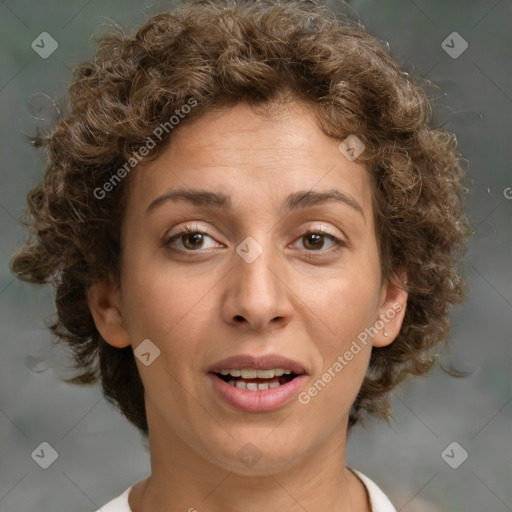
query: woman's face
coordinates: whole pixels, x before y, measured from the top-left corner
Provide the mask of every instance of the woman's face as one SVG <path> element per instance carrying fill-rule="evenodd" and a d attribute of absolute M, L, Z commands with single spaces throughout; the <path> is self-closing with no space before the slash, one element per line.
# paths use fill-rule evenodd
<path fill-rule="evenodd" d="M 370 181 L 364 166 L 347 158 L 338 148 L 339 142 L 325 135 L 303 105 L 295 104 L 276 119 L 269 120 L 240 105 L 181 126 L 159 157 L 133 175 L 122 231 L 121 289 L 112 291 L 110 320 L 95 319 L 106 341 L 116 346 L 132 345 L 145 390 L 151 443 L 241 474 L 283 470 L 329 447 L 344 447 L 349 410 L 359 390 L 367 368 L 372 345 L 388 345 L 398 333 L 403 314 L 393 304 L 405 305 L 405 294 L 394 286 L 382 284 L 372 207 Z M 385 329 L 379 321 L 379 315 L 386 318 Z M 259 374 L 242 370 L 271 370 Z"/>

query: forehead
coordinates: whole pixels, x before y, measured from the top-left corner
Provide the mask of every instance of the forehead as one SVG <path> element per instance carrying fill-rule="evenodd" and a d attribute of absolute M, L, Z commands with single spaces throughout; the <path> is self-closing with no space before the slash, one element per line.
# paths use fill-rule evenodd
<path fill-rule="evenodd" d="M 262 116 L 246 105 L 241 104 L 213 113 L 208 113 L 178 128 L 157 159 L 136 170 L 131 189 L 129 210 L 136 211 L 146 207 L 159 195 L 173 189 L 200 188 L 224 192 L 233 198 L 232 205 L 251 203 L 255 209 L 259 205 L 266 208 L 273 202 L 277 208 L 284 198 L 295 190 L 311 190 L 322 191 L 336 189 L 356 199 L 364 211 L 371 213 L 371 191 L 368 173 L 362 163 L 348 160 L 338 149 L 340 141 L 328 136 L 320 129 L 312 112 L 304 104 L 294 103 L 275 112 L 268 110 L 270 115 Z"/>

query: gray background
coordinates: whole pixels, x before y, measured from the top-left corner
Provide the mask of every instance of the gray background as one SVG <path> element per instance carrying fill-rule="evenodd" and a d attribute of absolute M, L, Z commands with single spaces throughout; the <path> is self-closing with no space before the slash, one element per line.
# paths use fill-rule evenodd
<path fill-rule="evenodd" d="M 426 378 L 413 378 L 391 395 L 395 418 L 390 425 L 374 420 L 350 433 L 348 463 L 376 480 L 400 511 L 512 511 L 512 435 L 511 336 L 512 328 L 511 216 L 512 176 L 510 171 L 512 94 L 511 51 L 512 1 L 399 1 L 355 0 L 351 4 L 369 31 L 390 45 L 392 55 L 410 72 L 438 83 L 436 118 L 457 133 L 471 191 L 468 212 L 475 232 L 466 257 L 465 270 L 471 290 L 467 302 L 454 312 L 453 361 L 443 356 L 443 363 L 469 375 L 457 379 L 438 367 Z M 53 313 L 52 290 L 17 282 L 8 271 L 8 260 L 25 237 L 19 222 L 27 190 L 40 180 L 45 160 L 27 144 L 27 136 L 56 116 L 51 99 L 61 100 L 73 66 L 91 55 L 93 44 L 90 39 L 107 17 L 127 28 L 137 26 L 155 3 L 113 0 L 66 1 L 0 1 L 0 68 L 1 136 L 0 211 L 1 233 L 0 303 L 1 346 L 0 371 L 0 510 L 49 512 L 94 510 L 149 472 L 148 455 L 136 430 L 106 403 L 97 387 L 74 387 L 61 382 L 70 372 L 63 352 L 52 348 L 52 341 L 45 328 Z M 47 469 L 41 469 L 30 455 L 45 440 L 58 451 L 58 459 Z M 45 60 L 30 47 L 39 34 L 46 31 L 58 42 L 58 49 Z M 468 454 L 467 460 L 455 470 L 446 463 L 440 453 L 455 440 Z M 455 30 L 470 44 L 467 50 L 455 60 L 440 45 Z M 463 452 L 457 447 L 447 460 L 457 462 Z"/>

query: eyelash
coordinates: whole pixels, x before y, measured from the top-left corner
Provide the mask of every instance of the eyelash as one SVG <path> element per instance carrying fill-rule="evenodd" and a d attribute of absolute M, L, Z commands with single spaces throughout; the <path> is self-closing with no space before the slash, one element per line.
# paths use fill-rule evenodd
<path fill-rule="evenodd" d="M 181 254 L 188 253 L 200 252 L 200 249 L 196 250 L 197 251 L 177 249 L 171 245 L 176 240 L 187 234 L 197 234 L 206 235 L 213 239 L 213 237 L 207 229 L 200 229 L 196 226 L 185 226 L 183 230 L 164 240 L 163 246 L 170 250 Z M 309 234 L 316 234 L 325 236 L 334 242 L 337 247 L 326 250 L 311 250 L 303 249 L 308 253 L 319 253 L 328 254 L 336 252 L 342 248 L 347 246 L 347 244 L 332 234 L 320 228 L 316 229 L 311 229 L 304 232 L 298 236 L 296 240 L 298 240 Z M 310 254 L 313 258 L 313 254 Z"/>

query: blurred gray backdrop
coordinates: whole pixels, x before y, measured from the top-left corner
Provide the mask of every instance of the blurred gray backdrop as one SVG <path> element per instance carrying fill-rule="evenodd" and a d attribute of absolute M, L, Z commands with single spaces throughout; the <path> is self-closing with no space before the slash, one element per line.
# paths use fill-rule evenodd
<path fill-rule="evenodd" d="M 512 174 L 510 169 L 512 141 L 512 0 L 493 1 L 355 0 L 350 5 L 369 31 L 389 45 L 393 56 L 413 75 L 427 78 L 438 85 L 436 119 L 457 133 L 471 192 L 468 209 L 474 232 L 466 258 L 465 270 L 471 290 L 466 304 L 455 311 L 452 337 L 453 359 L 443 356 L 443 365 L 468 376 L 455 378 L 438 366 L 428 377 L 413 378 L 391 395 L 395 419 L 390 425 L 374 420 L 350 433 L 347 463 L 367 474 L 383 488 L 399 511 L 512 512 L 512 319 Z M 87 512 L 97 508 L 149 473 L 148 453 L 135 429 L 105 402 L 98 387 L 74 387 L 61 380 L 70 374 L 65 354 L 52 347 L 52 340 L 45 327 L 53 313 L 52 290 L 17 282 L 9 272 L 8 261 L 25 236 L 19 222 L 27 191 L 40 180 L 44 167 L 43 157 L 30 148 L 26 138 L 57 115 L 52 101 L 61 102 L 74 65 L 92 55 L 92 36 L 108 18 L 127 28 L 135 28 L 147 14 L 162 8 L 153 2 L 110 0 L 67 1 L 0 0 L 0 56 L 1 147 L 0 200 L 1 244 L 0 291 L 1 348 L 0 365 L 0 510 L 7 512 Z M 36 463 L 43 441 L 51 444 L 58 459 L 46 470 Z"/>

